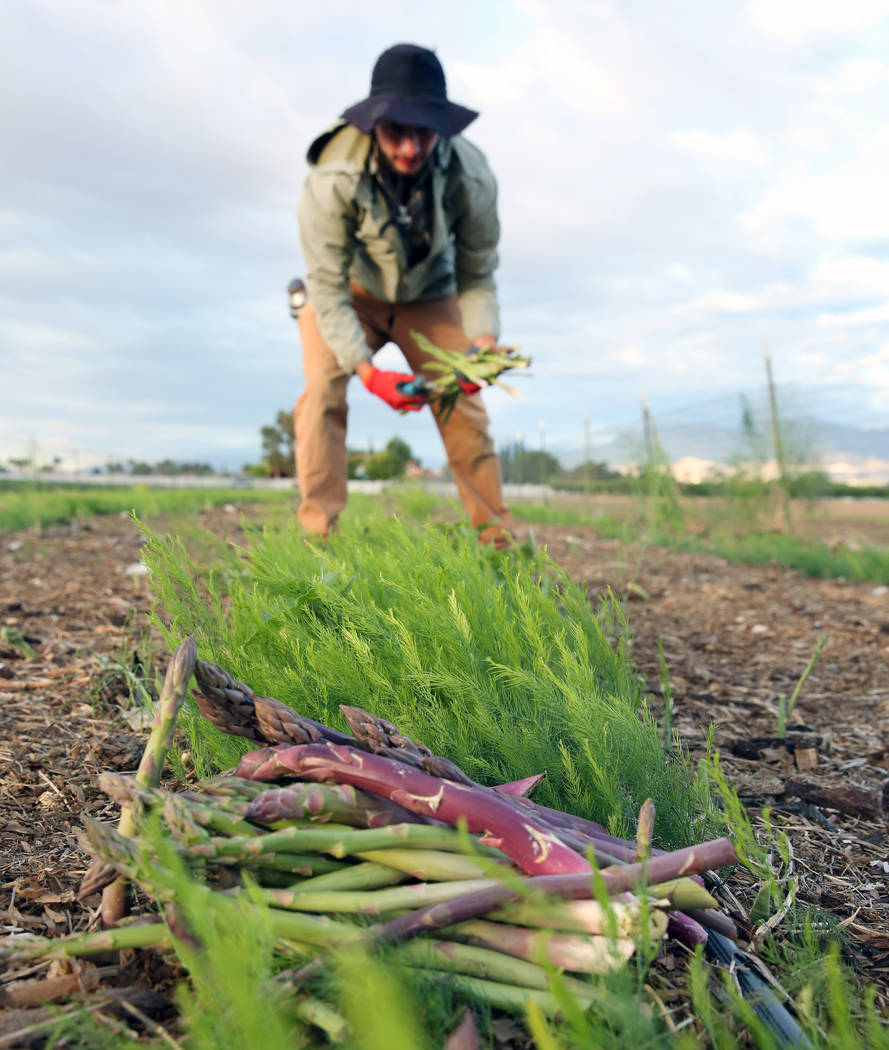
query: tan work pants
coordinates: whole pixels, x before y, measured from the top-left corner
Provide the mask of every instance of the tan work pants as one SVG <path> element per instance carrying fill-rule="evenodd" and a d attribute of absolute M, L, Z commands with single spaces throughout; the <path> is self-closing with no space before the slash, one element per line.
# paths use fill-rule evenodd
<path fill-rule="evenodd" d="M 327 534 L 347 502 L 346 391 L 349 375 L 341 369 L 321 333 L 310 301 L 299 315 L 305 387 L 295 406 L 296 465 L 301 497 L 299 521 L 312 534 Z M 480 395 L 461 396 L 447 419 L 434 414 L 460 498 L 474 527 L 492 523 L 479 534 L 482 542 L 504 543 L 503 525 L 510 525 L 509 513 L 502 500 L 500 464 L 489 431 L 489 420 Z M 417 330 L 434 344 L 447 349 L 463 349 L 468 345 L 455 295 L 436 300 L 391 304 L 377 300 L 359 287 L 352 287 L 353 305 L 372 353 L 391 341 L 400 347 L 412 371 L 421 372 L 429 359 L 419 348 L 409 333 Z"/>

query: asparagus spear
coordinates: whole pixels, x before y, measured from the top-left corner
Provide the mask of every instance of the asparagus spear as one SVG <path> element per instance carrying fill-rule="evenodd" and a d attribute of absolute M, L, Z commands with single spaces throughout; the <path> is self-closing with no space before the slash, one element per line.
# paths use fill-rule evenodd
<path fill-rule="evenodd" d="M 613 938 L 604 936 L 557 932 L 478 919 L 458 924 L 441 931 L 441 937 L 451 937 L 483 947 L 489 947 L 533 962 L 545 958 L 551 965 L 568 971 L 586 973 L 600 973 L 611 969 L 630 958 L 635 948 L 633 937 L 640 935 L 638 925 L 626 924 L 627 936 Z"/>
<path fill-rule="evenodd" d="M 189 793 L 172 794 L 163 790 L 141 784 L 137 778 L 111 772 L 103 772 L 98 779 L 99 787 L 109 796 L 128 808 L 147 810 L 166 806 L 167 812 L 176 811 L 187 815 L 187 819 L 199 827 L 230 835 L 258 835 L 261 831 L 246 820 L 233 815 L 201 798 Z"/>
<path fill-rule="evenodd" d="M 414 883 L 369 891 L 330 891 L 306 892 L 299 885 L 291 889 L 271 889 L 262 891 L 262 899 L 271 905 L 291 910 L 339 914 L 356 913 L 379 915 L 428 905 L 499 886 L 496 879 L 474 879 L 465 881 Z"/>
<path fill-rule="evenodd" d="M 62 938 L 40 937 L 17 938 L 0 950 L 0 957 L 11 964 L 38 958 L 56 958 L 77 957 L 127 949 L 163 946 L 169 944 L 169 930 L 164 922 L 138 922 L 117 926 L 110 929 L 74 934 Z"/>
<path fill-rule="evenodd" d="M 221 774 L 200 782 L 197 786 L 199 793 L 207 796 L 218 804 L 220 800 L 249 801 L 268 790 L 263 784 L 228 774 Z"/>
<path fill-rule="evenodd" d="M 632 937 L 640 934 L 643 911 L 642 905 L 635 900 L 610 902 L 608 908 L 603 907 L 598 901 L 590 899 L 549 901 L 529 900 L 508 903 L 490 913 L 491 917 L 499 921 L 540 930 L 547 929 L 582 932 L 594 935 L 615 935 L 621 937 Z M 653 938 L 662 936 L 667 926 L 667 915 L 659 909 L 649 908 L 649 924 Z"/>
<path fill-rule="evenodd" d="M 237 769 L 237 775 L 266 780 L 293 775 L 312 780 L 333 779 L 340 783 L 349 783 L 385 797 L 415 812 L 454 824 L 464 819 L 470 831 L 484 834 L 482 841 L 498 847 L 528 874 L 590 872 L 589 863 L 548 829 L 530 817 L 521 817 L 507 799 L 469 785 L 441 780 L 383 757 L 358 751 L 342 745 L 311 744 L 293 746 L 280 750 L 264 749 L 244 755 Z"/>
<path fill-rule="evenodd" d="M 733 941 L 738 940 L 738 930 L 734 922 L 723 913 L 712 908 L 699 908 L 685 907 L 684 911 L 687 916 L 706 928 L 712 930 Z"/>
<path fill-rule="evenodd" d="M 670 935 L 692 950 L 699 945 L 703 946 L 707 943 L 708 935 L 702 925 L 683 912 L 670 912 L 668 923 L 668 931 Z"/>
<path fill-rule="evenodd" d="M 515 888 L 504 884 L 474 892 L 400 916 L 376 928 L 376 935 L 383 942 L 394 941 L 484 915 L 509 902 L 519 900 L 533 890 L 559 897 L 574 898 L 588 898 L 591 893 L 590 875 L 568 874 L 564 875 L 542 875 Z M 661 855 L 648 862 L 604 869 L 599 874 L 607 893 L 613 894 L 704 871 L 737 862 L 737 854 L 731 842 L 726 839 L 718 839 L 703 844 Z"/>
<path fill-rule="evenodd" d="M 310 878 L 342 871 L 353 865 L 315 853 L 272 853 L 270 854 L 260 854 L 254 857 L 243 858 L 238 861 L 238 866 L 252 873 L 261 881 L 267 873 L 275 873 L 282 876 L 290 874 L 305 878 Z M 292 878 L 287 884 L 292 884 Z"/>
<path fill-rule="evenodd" d="M 221 731 L 259 742 L 280 743 L 304 743 L 325 739 L 338 743 L 348 743 L 359 746 L 352 738 L 300 714 L 294 709 L 273 698 L 260 698 L 245 684 L 235 679 L 220 667 L 209 662 L 198 660 L 195 667 L 195 676 L 202 692 L 196 695 L 195 699 L 201 713 Z"/>
<path fill-rule="evenodd" d="M 385 849 L 391 846 L 458 850 L 463 842 L 459 833 L 454 828 L 413 824 L 399 824 L 370 829 L 357 829 L 346 827 L 321 825 L 308 827 L 291 826 L 254 837 L 213 837 L 194 845 L 194 854 L 222 863 L 240 863 L 256 858 L 277 854 L 319 852 L 339 858 L 368 850 Z"/>
<path fill-rule="evenodd" d="M 648 797 L 642 805 L 637 823 L 636 842 L 636 859 L 640 861 L 646 860 L 650 856 L 655 818 L 655 807 L 652 799 Z"/>
<path fill-rule="evenodd" d="M 546 990 L 549 986 L 549 977 L 542 966 L 493 949 L 446 940 L 419 939 L 400 946 L 394 953 L 395 960 L 422 968 L 452 972 L 530 989 Z M 589 985 L 567 976 L 564 980 L 570 991 L 585 995 L 589 992 Z"/>
<path fill-rule="evenodd" d="M 401 849 L 395 848 L 363 851 L 355 855 L 391 867 L 422 881 L 449 881 L 482 878 L 490 873 L 490 863 L 482 864 L 478 860 L 455 853 L 429 849 Z"/>
<path fill-rule="evenodd" d="M 279 750 L 266 749 L 245 755 L 239 770 L 241 774 L 267 778 L 289 770 L 307 776 L 333 777 L 362 785 L 420 812 L 433 812 L 453 822 L 461 816 L 466 817 L 470 831 L 499 833 L 498 845 L 523 869 L 534 873 L 534 862 L 540 872 L 588 869 L 586 861 L 543 827 L 535 828 L 531 821 L 519 821 L 511 806 L 499 807 L 490 794 L 465 785 L 438 781 L 416 770 L 400 769 L 389 760 L 329 745 L 310 745 Z M 528 857 L 528 832 L 532 835 L 546 835 L 547 845 L 572 856 L 573 867 L 567 866 L 563 854 L 555 861 L 563 867 L 550 867 L 553 861 L 546 851 L 541 858 Z M 678 919 L 674 925 L 678 932 L 687 931 L 686 941 L 700 936 L 694 923 Z M 716 905 L 709 896 L 693 902 L 694 906 L 707 908 Z M 398 776 L 395 787 L 392 782 Z"/>
<path fill-rule="evenodd" d="M 373 828 L 399 823 L 423 823 L 443 826 L 440 822 L 426 818 L 388 800 L 346 784 L 325 784 L 295 782 L 284 787 L 265 790 L 252 801 L 246 811 L 247 819 L 263 825 L 273 825 L 281 821 L 308 818 L 323 824 L 331 820 L 364 828 Z"/>
<path fill-rule="evenodd" d="M 493 789 L 503 794 L 513 797 L 528 797 L 545 777 L 545 774 L 538 774 L 522 779 L 497 785 Z"/>
<path fill-rule="evenodd" d="M 420 768 L 431 775 L 464 784 L 475 783 L 459 766 L 444 757 L 435 755 L 424 745 L 416 743 L 397 729 L 392 723 L 373 715 L 361 708 L 341 704 L 339 708 L 358 741 L 374 753 Z"/>
<path fill-rule="evenodd" d="M 399 883 L 405 880 L 405 874 L 396 868 L 369 860 L 361 863 L 345 865 L 336 871 L 300 881 L 298 890 L 305 892 L 370 890 Z M 382 853 L 386 851 L 376 851 Z"/>
<path fill-rule="evenodd" d="M 302 997 L 294 1004 L 294 1012 L 299 1019 L 320 1029 L 326 1033 L 332 1043 L 339 1043 L 345 1038 L 349 1030 L 348 1022 L 327 1003 L 312 997 Z"/>
<path fill-rule="evenodd" d="M 175 651 L 168 666 L 155 713 L 148 742 L 136 774 L 136 780 L 144 786 L 155 786 L 159 783 L 162 769 L 174 735 L 178 712 L 186 697 L 189 681 L 194 671 L 196 659 L 196 644 L 193 636 L 189 636 Z M 101 911 L 103 925 L 110 928 L 116 924 L 126 912 L 126 885 L 123 879 L 118 878 L 104 888 Z M 122 809 L 119 828 L 122 835 L 129 836 L 135 832 L 136 818 L 132 805 Z"/>
<path fill-rule="evenodd" d="M 536 1002 L 544 1013 L 551 1016 L 559 1015 L 563 1008 L 562 1003 L 549 992 L 451 973 L 450 979 L 469 994 L 494 1007 L 515 1013 L 520 1013 L 524 1011 L 529 1001 Z M 575 992 L 573 998 L 582 1012 L 604 997 L 602 991 L 590 985 L 584 985 L 584 990 Z M 606 994 L 604 1006 L 611 1005 Z"/>
<path fill-rule="evenodd" d="M 148 947 L 169 947 L 172 942 L 170 927 L 166 922 L 136 922 L 94 932 L 80 933 L 60 938 L 39 937 L 15 938 L 14 942 L 3 945 L 0 957 L 11 964 L 39 958 L 63 958 L 97 954 L 112 951 Z M 359 943 L 367 940 L 367 932 L 360 927 L 324 916 L 269 908 L 267 918 L 274 936 L 301 942 L 316 948 L 324 948 L 339 944 Z M 241 907 L 237 895 L 230 896 L 205 888 L 206 908 L 217 909 Z"/>

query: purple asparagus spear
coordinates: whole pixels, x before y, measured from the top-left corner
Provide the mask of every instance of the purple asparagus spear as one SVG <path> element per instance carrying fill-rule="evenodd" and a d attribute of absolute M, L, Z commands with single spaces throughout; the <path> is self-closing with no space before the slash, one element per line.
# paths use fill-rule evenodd
<path fill-rule="evenodd" d="M 463 817 L 470 832 L 483 834 L 483 841 L 500 849 L 528 874 L 589 873 L 591 869 L 584 858 L 560 840 L 546 825 L 520 813 L 504 798 L 483 789 L 439 779 L 396 761 L 341 745 L 309 744 L 247 753 L 238 768 L 236 775 L 253 779 L 271 780 L 286 776 L 351 784 L 384 797 L 414 812 L 456 825 Z"/>

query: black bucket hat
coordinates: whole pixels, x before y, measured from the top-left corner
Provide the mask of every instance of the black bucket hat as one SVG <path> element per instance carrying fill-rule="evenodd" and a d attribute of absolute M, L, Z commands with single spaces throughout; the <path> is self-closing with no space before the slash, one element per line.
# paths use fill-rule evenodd
<path fill-rule="evenodd" d="M 376 61 L 371 78 L 370 97 L 347 108 L 341 117 L 364 132 L 370 132 L 382 117 L 399 123 L 429 128 L 444 136 L 452 136 L 460 133 L 478 116 L 478 112 L 448 101 L 444 71 L 437 57 L 431 50 L 410 44 L 398 44 L 383 52 Z"/>

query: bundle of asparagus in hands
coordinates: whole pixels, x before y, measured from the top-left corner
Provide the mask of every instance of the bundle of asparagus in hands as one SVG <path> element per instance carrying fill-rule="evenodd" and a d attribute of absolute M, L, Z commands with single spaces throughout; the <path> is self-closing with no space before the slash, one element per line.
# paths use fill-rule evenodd
<path fill-rule="evenodd" d="M 354 736 L 323 726 L 275 699 L 259 697 L 216 665 L 193 658 L 189 666 L 180 661 L 178 685 L 169 690 L 181 700 L 193 665 L 199 711 L 219 729 L 264 745 L 244 755 L 234 773 L 202 782 L 197 791 L 167 793 L 157 787 L 159 749 L 151 747 L 150 775 L 102 774 L 99 785 L 131 816 L 121 831 L 87 818 L 86 836 L 95 860 L 81 888 L 81 897 L 130 879 L 160 904 L 175 909 L 176 879 L 151 838 L 160 823 L 173 854 L 191 870 L 211 912 L 236 907 L 246 892 L 251 902 L 267 905 L 274 934 L 289 952 L 304 956 L 308 975 L 327 949 L 343 944 L 392 945 L 396 963 L 446 973 L 495 1006 L 522 1009 L 529 996 L 554 1013 L 544 962 L 568 972 L 568 986 L 583 1006 L 594 1001 L 593 986 L 576 976 L 622 966 L 640 944 L 654 945 L 669 931 L 689 945 L 705 941 L 707 925 L 731 936 L 735 931 L 699 880 L 700 872 L 735 862 L 735 850 L 725 838 L 669 853 L 650 848 L 653 806 L 643 805 L 636 842 L 612 838 L 599 824 L 536 804 L 527 796 L 539 777 L 491 788 L 475 783 L 459 767 L 399 733 L 393 725 L 358 708 L 341 708 Z M 61 955 L 118 947 L 170 943 L 178 928 L 175 910 L 164 923 L 127 926 L 48 945 Z M 170 734 L 162 696 L 152 736 Z"/>
<path fill-rule="evenodd" d="M 424 365 L 424 378 L 430 401 L 447 415 L 452 409 L 466 383 L 481 387 L 495 385 L 515 396 L 517 391 L 498 379 L 504 372 L 518 368 L 528 368 L 531 363 L 530 358 L 518 354 L 519 347 L 474 345 L 469 352 L 447 350 L 432 343 L 419 332 L 413 331 L 412 336 L 421 350 L 435 360 Z"/>

